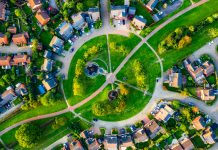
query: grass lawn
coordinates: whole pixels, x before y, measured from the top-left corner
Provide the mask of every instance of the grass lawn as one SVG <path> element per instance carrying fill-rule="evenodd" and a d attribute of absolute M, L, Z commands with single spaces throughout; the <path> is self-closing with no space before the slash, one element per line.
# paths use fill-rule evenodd
<path fill-rule="evenodd" d="M 187 25 L 191 25 L 195 24 L 199 22 L 208 16 L 209 16 L 213 14 L 218 10 L 215 8 L 217 4 L 218 6 L 218 1 L 209 1 L 209 2 L 192 10 L 176 19 L 161 30 L 148 40 L 149 43 L 157 50 L 158 45 L 166 36 L 167 35 L 177 28 L 177 27 Z M 164 70 L 165 70 L 169 69 L 172 65 L 181 60 L 200 48 L 212 39 L 208 36 L 208 29 L 211 28 L 218 28 L 218 26 L 217 22 L 213 22 L 215 23 L 209 25 L 198 32 L 192 36 L 192 43 L 188 46 L 182 49 L 178 50 L 169 50 L 166 52 L 160 55 L 164 60 L 163 65 L 164 63 Z"/>
<path fill-rule="evenodd" d="M 105 100 L 109 99 L 108 98 L 108 93 L 111 89 L 111 87 L 109 84 L 102 92 L 90 101 L 84 105 L 75 110 L 77 113 L 81 113 L 81 115 L 91 121 L 93 118 L 97 118 L 101 120 L 112 121 L 118 121 L 126 119 L 131 117 L 135 115 L 140 112 L 149 101 L 151 97 L 149 96 L 143 96 L 143 93 L 132 89 L 129 89 L 129 94 L 126 101 L 126 106 L 125 110 L 119 113 L 112 114 L 104 116 L 95 116 L 92 112 L 92 106 L 95 102 Z"/>
<path fill-rule="evenodd" d="M 14 103 L 12 104 L 16 105 L 20 104 L 22 102 L 20 98 L 18 98 L 12 102 Z"/>
<path fill-rule="evenodd" d="M 64 46 L 64 50 L 68 51 L 70 49 L 71 45 L 69 42 L 66 42 Z"/>
<path fill-rule="evenodd" d="M 110 0 L 111 4 L 114 5 L 124 5 L 124 0 Z"/>
<path fill-rule="evenodd" d="M 35 109 L 30 110 L 26 111 L 19 111 L 17 114 L 3 122 L 0 123 L 0 131 L 16 123 L 26 119 L 40 115 L 47 114 L 59 111 L 64 109 L 68 107 L 67 106 L 65 102 L 66 101 L 59 101 L 61 102 L 57 102 L 55 105 L 47 107 L 45 106 L 40 106 Z"/>
<path fill-rule="evenodd" d="M 52 41 L 53 36 L 49 31 L 42 31 L 39 37 L 40 40 L 45 47 L 47 48 L 51 47 L 49 46 L 51 39 Z"/>
<path fill-rule="evenodd" d="M 133 1 L 135 2 L 131 2 L 130 6 L 131 4 L 131 6 L 136 8 L 136 15 L 140 15 L 144 17 L 147 21 L 147 24 L 145 25 L 149 25 L 148 26 L 152 24 L 154 21 L 152 18 L 152 16 L 147 10 L 142 2 L 138 1 Z"/>
<path fill-rule="evenodd" d="M 191 139 L 191 140 L 193 143 L 196 149 L 197 148 L 206 148 L 206 146 L 202 140 L 199 136 L 196 136 Z"/>
<path fill-rule="evenodd" d="M 75 75 L 75 70 L 76 64 L 78 59 L 83 58 L 84 53 L 90 48 L 97 45 L 95 44 L 97 43 L 101 43 L 103 47 L 103 51 L 102 51 L 89 61 L 90 61 L 97 58 L 103 60 L 107 65 L 108 63 L 108 59 L 107 42 L 105 34 L 104 36 L 100 36 L 93 39 L 92 39 L 84 44 L 77 52 L 71 62 L 70 67 L 68 74 L 68 80 L 64 80 L 63 82 L 65 94 L 71 106 L 79 102 L 85 98 L 89 96 L 95 91 L 103 84 L 106 79 L 105 80 L 105 76 L 100 75 L 95 78 L 91 79 L 91 78 L 85 76 L 84 72 L 82 75 L 83 76 L 84 76 L 83 84 L 85 88 L 85 94 L 82 96 L 77 96 L 73 95 L 73 79 Z M 106 69 L 108 69 L 104 67 L 105 65 L 101 67 L 103 67 Z"/>
<path fill-rule="evenodd" d="M 68 134 L 72 132 L 72 131 L 69 127 L 69 126 L 71 123 L 72 122 L 78 122 L 81 126 L 83 129 L 87 129 L 89 126 L 88 124 L 81 120 L 77 118 L 74 118 L 72 113 L 69 112 L 58 116 L 56 117 L 64 117 L 68 120 L 67 121 L 65 125 L 58 128 L 59 129 L 54 129 L 51 127 L 52 125 L 53 124 L 49 123 L 53 121 L 55 117 L 43 119 L 32 122 L 37 125 L 41 126 L 42 134 L 42 136 L 34 149 L 42 149 L 48 146 L 59 139 Z M 15 138 L 15 134 L 16 130 L 20 127 L 16 127 L 18 128 L 13 129 L 1 136 L 1 137 L 5 144 L 11 148 L 16 149 L 25 149 L 21 147 L 20 147 L 17 142 Z"/>
<path fill-rule="evenodd" d="M 118 47 L 122 45 L 124 46 L 128 54 L 141 40 L 138 36 L 137 36 L 133 34 L 129 34 L 131 35 L 128 37 L 120 35 L 111 34 L 108 36 L 109 40 L 109 44 L 113 42 L 116 43 L 117 48 Z M 126 55 L 121 54 L 121 53 L 114 50 L 110 50 L 111 62 L 112 70 L 115 70 L 120 64 L 126 56 Z"/>
<path fill-rule="evenodd" d="M 143 69 L 145 73 L 146 77 L 146 81 L 145 81 L 148 86 L 147 88 L 149 92 L 153 93 L 156 81 L 156 78 L 160 76 L 160 66 L 158 62 L 157 64 L 157 59 L 154 53 L 149 49 L 147 45 L 144 44 L 143 46 L 139 48 L 139 49 L 125 65 L 117 75 L 117 77 L 119 80 L 123 80 L 124 76 L 128 80 L 124 81 L 132 85 L 137 86 L 135 75 L 134 76 L 132 65 L 130 64 L 133 64 L 134 60 L 139 60 L 143 66 Z"/>

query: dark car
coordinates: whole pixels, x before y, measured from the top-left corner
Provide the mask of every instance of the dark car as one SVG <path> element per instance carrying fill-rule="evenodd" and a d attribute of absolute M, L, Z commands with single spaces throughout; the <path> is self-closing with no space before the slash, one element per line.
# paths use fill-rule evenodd
<path fill-rule="evenodd" d="M 125 25 L 125 20 L 123 20 L 123 25 Z"/>
<path fill-rule="evenodd" d="M 72 48 L 70 51 L 71 54 L 75 49 L 76 48 Z"/>

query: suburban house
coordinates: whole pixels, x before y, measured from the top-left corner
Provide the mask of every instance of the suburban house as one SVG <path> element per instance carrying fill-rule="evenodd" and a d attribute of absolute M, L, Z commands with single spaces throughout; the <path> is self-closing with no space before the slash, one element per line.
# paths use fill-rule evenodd
<path fill-rule="evenodd" d="M 117 136 L 107 135 L 106 134 L 104 143 L 105 149 L 110 150 L 118 150 L 118 140 Z"/>
<path fill-rule="evenodd" d="M 135 16 L 136 10 L 136 8 L 134 7 L 129 7 L 128 11 L 128 15 L 131 16 Z"/>
<path fill-rule="evenodd" d="M 4 33 L 3 35 L 0 31 L 0 45 L 5 45 L 9 44 L 8 38 Z"/>
<path fill-rule="evenodd" d="M 84 18 L 83 17 L 81 12 L 76 14 L 75 14 L 71 16 L 71 18 L 73 22 L 73 28 L 76 28 L 74 29 L 79 30 L 85 27 L 86 23 Z"/>
<path fill-rule="evenodd" d="M 197 96 L 197 97 L 204 101 L 208 101 L 215 100 L 216 97 L 213 89 L 207 89 L 199 88 L 196 90 Z"/>
<path fill-rule="evenodd" d="M 42 5 L 41 0 L 28 0 L 29 5 L 31 8 L 31 9 L 35 11 L 36 10 L 42 7 Z"/>
<path fill-rule="evenodd" d="M 68 40 L 73 34 L 73 26 L 69 23 L 68 23 L 65 21 L 61 23 L 56 30 L 61 36 L 63 39 Z"/>
<path fill-rule="evenodd" d="M 43 57 L 48 59 L 52 59 L 53 57 L 53 53 L 50 51 L 45 50 Z"/>
<path fill-rule="evenodd" d="M 184 150 L 193 150 L 195 148 L 192 142 L 189 138 L 186 137 L 184 138 L 181 140 L 180 139 L 180 143 Z"/>
<path fill-rule="evenodd" d="M 13 58 L 9 56 L 0 56 L 0 66 L 4 67 L 5 69 L 9 69 L 12 67 L 10 66 L 25 65 L 30 63 L 30 58 L 29 56 L 25 54 L 24 55 L 18 54 L 20 55 L 15 55 Z"/>
<path fill-rule="evenodd" d="M 127 6 L 123 6 L 125 5 L 121 6 L 111 6 L 111 11 L 110 18 L 118 20 L 126 20 L 127 18 Z"/>
<path fill-rule="evenodd" d="M 24 96 L 28 94 L 27 88 L 26 88 L 25 84 L 21 83 L 18 83 L 18 85 L 17 83 L 15 87 L 17 88 L 15 90 L 17 95 L 19 95 Z"/>
<path fill-rule="evenodd" d="M 151 0 L 146 4 L 146 8 L 150 11 L 153 11 L 157 4 L 158 4 L 159 0 Z"/>
<path fill-rule="evenodd" d="M 17 97 L 17 96 L 13 88 L 12 87 L 8 87 L 5 92 L 3 92 L 0 96 L 0 107 L 1 107 L 7 103 L 16 99 Z"/>
<path fill-rule="evenodd" d="M 147 124 L 146 123 L 144 127 L 147 135 L 152 139 L 156 137 L 159 133 L 161 129 L 161 127 L 157 124 L 155 120 L 153 120 L 149 121 Z"/>
<path fill-rule="evenodd" d="M 49 47 L 52 47 L 54 52 L 58 54 L 61 54 L 63 50 L 64 43 L 65 42 L 56 36 L 54 36 L 51 41 L 49 45 L 51 46 Z"/>
<path fill-rule="evenodd" d="M 171 145 L 170 148 L 170 150 L 183 150 L 182 146 L 180 144 L 177 140 L 174 140 Z M 175 141 L 177 142 L 174 142 Z"/>
<path fill-rule="evenodd" d="M 45 25 L 50 21 L 50 17 L 49 16 L 45 10 L 39 9 L 36 14 L 35 16 L 38 21 L 40 24 L 40 25 L 44 26 Z"/>
<path fill-rule="evenodd" d="M 214 65 L 208 61 L 207 61 L 203 63 L 202 66 L 204 70 L 204 75 L 207 77 L 214 73 Z"/>
<path fill-rule="evenodd" d="M 205 128 L 206 124 L 203 117 L 199 116 L 195 118 L 192 122 L 193 127 L 197 130 L 201 130 Z"/>
<path fill-rule="evenodd" d="M 189 73 L 195 81 L 198 84 L 202 84 L 205 79 L 205 77 L 207 77 L 214 73 L 214 65 L 211 63 L 207 61 L 202 64 L 201 66 L 197 66 L 193 65 L 191 60 L 190 59 L 186 59 L 184 62 L 184 65 Z"/>
<path fill-rule="evenodd" d="M 172 116 L 174 114 L 174 110 L 167 105 L 166 105 L 162 108 L 160 108 L 160 109 L 154 116 L 158 121 L 162 121 L 166 123 Z"/>
<path fill-rule="evenodd" d="M 127 134 L 123 134 L 125 135 L 121 135 L 120 140 L 120 149 L 123 150 L 127 149 L 128 147 L 132 147 L 130 148 L 135 149 L 134 143 L 133 143 L 131 135 Z"/>
<path fill-rule="evenodd" d="M 27 40 L 29 37 L 28 33 L 24 32 L 26 33 L 22 33 L 13 35 L 12 40 L 14 44 L 19 45 L 27 44 Z"/>
<path fill-rule="evenodd" d="M 89 8 L 88 13 L 91 19 L 95 22 L 98 20 L 100 20 L 100 13 L 99 8 Z"/>
<path fill-rule="evenodd" d="M 84 150 L 84 149 L 81 144 L 77 139 L 76 141 L 72 141 L 70 145 L 70 150 Z"/>
<path fill-rule="evenodd" d="M 48 91 L 56 87 L 57 85 L 57 83 L 54 77 L 50 78 L 48 78 L 43 80 L 42 83 L 46 90 Z"/>
<path fill-rule="evenodd" d="M 100 146 L 98 142 L 95 138 L 88 138 L 86 141 L 87 146 L 88 144 L 88 149 L 91 150 L 98 150 Z"/>
<path fill-rule="evenodd" d="M 135 143 L 139 143 L 148 141 L 148 137 L 145 130 L 143 129 L 141 129 L 137 131 L 134 133 L 134 139 Z"/>
<path fill-rule="evenodd" d="M 168 72 L 167 76 L 167 80 L 163 82 L 166 83 L 170 86 L 169 87 L 177 88 L 181 88 L 182 87 L 183 79 L 182 73 L 177 73 L 172 70 L 174 69 L 170 69 Z"/>
<path fill-rule="evenodd" d="M 93 136 L 93 131 L 85 130 L 81 132 L 80 135 L 81 137 L 85 139 L 92 138 Z"/>
<path fill-rule="evenodd" d="M 11 26 L 7 28 L 7 31 L 11 33 L 12 34 L 16 34 L 17 32 L 17 28 L 13 26 Z"/>
<path fill-rule="evenodd" d="M 213 131 L 211 127 L 207 127 L 209 128 L 206 128 L 203 132 L 202 136 L 204 141 L 206 142 L 204 143 L 210 144 L 214 144 L 216 142 L 215 138 L 216 140 L 216 135 Z"/>
<path fill-rule="evenodd" d="M 6 8 L 6 4 L 4 2 L 0 2 L 0 19 L 1 21 L 5 21 L 6 19 L 6 11 L 7 13 Z"/>
<path fill-rule="evenodd" d="M 146 26 L 147 20 L 145 19 L 141 16 L 135 16 L 133 19 L 132 24 L 135 28 L 141 30 Z"/>
<path fill-rule="evenodd" d="M 54 63 L 53 60 L 49 59 L 44 59 L 44 62 L 42 66 L 42 70 L 46 72 L 51 72 L 52 71 L 53 63 Z"/>

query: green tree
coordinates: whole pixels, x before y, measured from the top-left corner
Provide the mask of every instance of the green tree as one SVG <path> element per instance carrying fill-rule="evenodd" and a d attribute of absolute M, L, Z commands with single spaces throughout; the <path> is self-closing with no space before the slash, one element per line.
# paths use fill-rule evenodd
<path fill-rule="evenodd" d="M 52 91 L 48 91 L 47 93 L 43 95 L 40 99 L 41 104 L 45 106 L 47 106 L 54 105 L 54 104 L 57 100 L 53 92 Z"/>
<path fill-rule="evenodd" d="M 78 11 L 82 11 L 83 9 L 83 3 L 79 3 L 81 2 L 77 3 L 76 7 Z"/>
<path fill-rule="evenodd" d="M 215 38 L 218 37 L 218 29 L 216 28 L 212 28 L 208 30 L 208 33 L 211 38 Z"/>
<path fill-rule="evenodd" d="M 21 9 L 15 9 L 15 15 L 18 17 L 23 17 L 23 14 Z"/>
<path fill-rule="evenodd" d="M 33 39 L 32 42 L 32 49 L 35 53 L 37 51 L 38 47 L 38 40 L 37 39 Z"/>
<path fill-rule="evenodd" d="M 85 61 L 82 59 L 78 59 L 76 66 L 75 73 L 77 78 L 78 77 L 81 75 L 82 75 L 85 65 Z"/>
<path fill-rule="evenodd" d="M 171 103 L 174 108 L 176 109 L 180 109 L 180 102 L 177 100 L 173 100 L 175 101 L 171 101 L 173 102 Z"/>
<path fill-rule="evenodd" d="M 128 95 L 129 93 L 128 89 L 123 85 L 125 84 L 119 84 L 119 88 L 121 96 L 122 95 Z"/>
<path fill-rule="evenodd" d="M 180 111 L 183 116 L 185 116 L 188 121 L 192 120 L 191 119 L 191 117 L 190 119 L 191 115 L 188 109 L 186 108 L 182 108 Z"/>
<path fill-rule="evenodd" d="M 40 129 L 36 126 L 32 124 L 28 123 L 26 124 L 24 124 L 20 126 L 18 130 L 16 130 L 15 134 L 15 138 L 16 138 L 20 146 L 24 147 L 25 148 L 33 148 L 36 144 L 40 138 Z"/>
<path fill-rule="evenodd" d="M 10 84 L 11 82 L 11 78 L 9 74 L 6 74 L 2 76 L 2 77 L 7 84 Z"/>

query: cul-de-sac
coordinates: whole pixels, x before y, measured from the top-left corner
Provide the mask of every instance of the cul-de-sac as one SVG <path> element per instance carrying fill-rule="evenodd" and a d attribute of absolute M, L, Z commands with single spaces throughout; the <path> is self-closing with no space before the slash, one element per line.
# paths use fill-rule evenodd
<path fill-rule="evenodd" d="M 0 150 L 218 150 L 218 4 L 218 0 L 0 0 Z"/>

